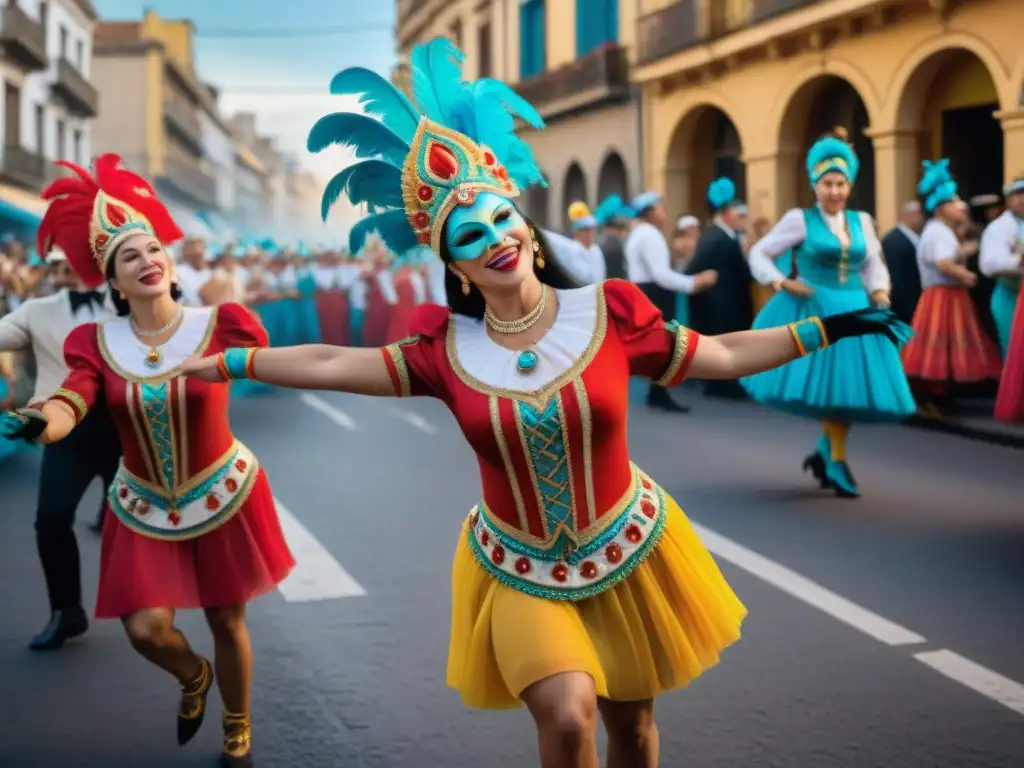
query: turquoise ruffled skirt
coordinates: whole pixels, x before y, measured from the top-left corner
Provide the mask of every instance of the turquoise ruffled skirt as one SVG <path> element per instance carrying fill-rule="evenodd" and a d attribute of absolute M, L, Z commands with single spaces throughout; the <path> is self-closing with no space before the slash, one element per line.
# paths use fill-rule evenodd
<path fill-rule="evenodd" d="M 1006 358 L 1009 346 L 1014 316 L 1018 295 L 1002 284 L 997 284 L 992 294 L 990 306 L 992 315 L 997 329 L 999 345 L 1003 358 Z"/>
<path fill-rule="evenodd" d="M 845 338 L 819 352 L 798 359 L 779 368 L 742 379 L 741 384 L 755 401 L 793 415 L 820 420 L 827 419 L 845 423 L 902 421 L 916 412 L 916 404 L 903 369 L 899 351 L 884 335 Z M 784 326 L 812 316 L 824 317 L 869 307 L 868 297 L 862 289 L 837 289 L 815 285 L 816 294 L 806 300 L 781 292 L 772 297 L 755 319 L 754 330 Z"/>

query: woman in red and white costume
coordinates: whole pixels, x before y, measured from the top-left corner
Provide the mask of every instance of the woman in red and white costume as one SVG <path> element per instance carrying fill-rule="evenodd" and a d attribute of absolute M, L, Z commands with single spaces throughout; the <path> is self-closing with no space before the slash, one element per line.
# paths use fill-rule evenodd
<path fill-rule="evenodd" d="M 276 588 L 295 564 L 281 531 L 269 483 L 255 456 L 233 436 L 228 420 L 229 387 L 182 375 L 180 366 L 188 357 L 234 347 L 267 347 L 268 336 L 254 315 L 236 303 L 204 308 L 180 307 L 173 262 L 164 247 L 182 235 L 148 183 L 121 167 L 117 155 L 104 155 L 95 161 L 95 177 L 71 163 L 60 163 L 76 175 L 54 182 L 42 195 L 51 202 L 39 230 L 39 253 L 59 245 L 81 280 L 92 287 L 109 281 L 120 318 L 101 325 L 90 323 L 73 330 L 65 343 L 65 356 L 70 372 L 61 389 L 37 411 L 22 411 L 25 427 L 22 435 L 50 444 L 66 437 L 100 398 L 105 399 L 121 439 L 124 459 L 108 495 L 112 514 L 104 526 L 96 617 L 121 619 L 135 650 L 178 680 L 182 689 L 177 728 L 179 745 L 191 740 L 201 726 L 215 675 L 224 705 L 224 765 L 252 766 L 249 712 L 253 654 L 245 621 L 246 603 Z M 174 624 L 176 609 L 204 609 L 215 644 L 214 664 L 197 654 Z"/>

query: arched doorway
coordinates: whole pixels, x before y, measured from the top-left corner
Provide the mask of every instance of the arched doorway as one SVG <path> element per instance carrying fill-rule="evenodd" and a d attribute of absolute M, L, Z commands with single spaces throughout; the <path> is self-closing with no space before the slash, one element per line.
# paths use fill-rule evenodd
<path fill-rule="evenodd" d="M 528 189 L 523 197 L 523 206 L 525 214 L 540 228 L 549 228 L 549 187 L 535 184 Z"/>
<path fill-rule="evenodd" d="M 599 172 L 597 200 L 594 205 L 598 205 L 610 195 L 619 195 L 625 202 L 629 199 L 628 176 L 625 164 L 620 154 L 613 150 L 606 157 Z"/>
<path fill-rule="evenodd" d="M 571 232 L 571 227 L 568 217 L 568 208 L 575 201 L 587 201 L 587 189 L 586 178 L 582 169 L 578 163 L 572 162 L 567 171 L 563 187 L 563 194 L 562 207 L 560 219 L 562 220 L 564 232 Z"/>
<path fill-rule="evenodd" d="M 746 170 L 742 160 L 743 147 L 736 126 L 726 113 L 716 107 L 704 105 L 688 113 L 677 126 L 670 143 L 666 174 L 666 206 L 670 219 L 683 215 L 695 215 L 703 219 L 709 215 L 706 199 L 707 188 L 714 179 L 723 176 L 731 178 L 736 185 L 738 197 L 746 199 Z"/>
<path fill-rule="evenodd" d="M 967 199 L 976 195 L 998 193 L 1002 189 L 1004 169 L 1004 139 L 1001 124 L 993 114 L 1000 109 L 995 81 L 983 61 L 970 51 L 954 48 L 935 53 L 920 63 L 907 80 L 900 95 L 897 122 L 897 129 L 916 135 L 917 156 L 913 160 L 918 171 L 923 159 L 949 158 L 952 172 L 959 184 L 961 196 Z"/>
<path fill-rule="evenodd" d="M 786 109 L 780 132 L 780 152 L 789 156 L 789 161 L 779 162 L 779 197 L 781 208 L 808 207 L 814 204 L 815 198 L 807 177 L 805 162 L 808 149 L 823 134 L 838 126 L 845 128 L 860 162 L 860 170 L 849 201 L 849 207 L 875 215 L 875 167 L 873 142 L 865 133 L 869 126 L 869 116 L 864 102 L 857 90 L 846 80 L 837 76 L 827 75 L 812 79 L 797 90 Z"/>

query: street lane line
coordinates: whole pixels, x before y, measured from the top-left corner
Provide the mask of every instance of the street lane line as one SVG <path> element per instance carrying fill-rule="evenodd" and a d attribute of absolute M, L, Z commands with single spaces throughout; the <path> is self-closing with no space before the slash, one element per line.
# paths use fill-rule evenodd
<path fill-rule="evenodd" d="M 900 646 L 926 643 L 925 638 L 858 605 L 787 568 L 705 527 L 693 524 L 706 547 L 715 555 L 746 571 L 786 593 L 854 628 L 890 646 Z"/>
<path fill-rule="evenodd" d="M 318 396 L 308 393 L 301 393 L 300 400 L 307 406 L 324 414 L 333 422 L 340 427 L 350 430 L 356 430 L 358 425 L 345 413 L 339 409 L 333 406 Z"/>
<path fill-rule="evenodd" d="M 437 434 L 438 430 L 429 422 L 424 418 L 418 414 L 397 407 L 392 410 L 397 416 L 411 425 L 415 428 L 427 434 Z"/>
<path fill-rule="evenodd" d="M 279 590 L 287 602 L 310 602 L 366 595 L 365 590 L 279 500 L 275 499 L 279 519 L 287 542 L 296 561 L 296 565 L 292 572 L 279 586 Z"/>
<path fill-rule="evenodd" d="M 915 658 L 941 674 L 1024 716 L 1024 686 L 949 650 L 941 650 L 916 653 Z"/>

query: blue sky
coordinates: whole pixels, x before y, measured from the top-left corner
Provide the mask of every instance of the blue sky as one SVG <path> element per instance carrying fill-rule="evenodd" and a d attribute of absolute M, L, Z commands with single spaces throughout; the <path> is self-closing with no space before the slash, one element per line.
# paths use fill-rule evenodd
<path fill-rule="evenodd" d="M 199 77 L 222 89 L 221 104 L 227 114 L 241 109 L 257 113 L 259 130 L 267 135 L 280 137 L 281 148 L 301 154 L 310 168 L 324 180 L 344 165 L 344 157 L 339 154 L 311 158 L 304 150 L 306 134 L 317 118 L 340 107 L 340 100 L 326 93 L 332 74 L 352 65 L 365 66 L 387 76 L 394 62 L 393 27 L 396 3 L 392 0 L 180 0 L 92 0 L 103 20 L 138 20 L 147 6 L 165 18 L 189 18 L 196 27 L 195 54 Z M 221 36 L 258 31 L 312 30 L 322 30 L 324 34 L 266 38 Z M 350 34 L 326 33 L 332 29 L 359 28 Z"/>

